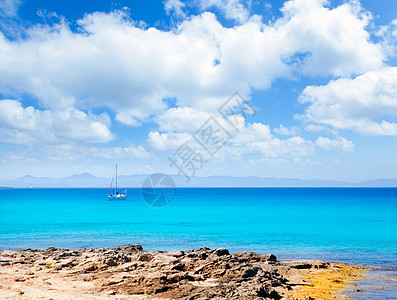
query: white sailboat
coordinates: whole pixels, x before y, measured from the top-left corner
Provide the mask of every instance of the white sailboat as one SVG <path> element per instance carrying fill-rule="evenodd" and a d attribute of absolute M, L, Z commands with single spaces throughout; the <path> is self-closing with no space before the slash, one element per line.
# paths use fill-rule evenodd
<path fill-rule="evenodd" d="M 117 190 L 117 163 L 114 171 L 110 186 L 109 188 L 108 197 L 111 200 L 123 200 L 127 198 L 127 190 L 124 191 L 120 193 Z M 114 179 L 115 179 L 115 183 L 114 194 L 111 193 Z"/>

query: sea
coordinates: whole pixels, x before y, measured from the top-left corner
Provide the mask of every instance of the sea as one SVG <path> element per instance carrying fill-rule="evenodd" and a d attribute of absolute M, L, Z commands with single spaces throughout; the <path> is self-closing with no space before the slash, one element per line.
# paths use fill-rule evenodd
<path fill-rule="evenodd" d="M 227 248 L 231 252 L 247 250 L 275 254 L 279 260 L 319 259 L 334 262 L 355 263 L 370 269 L 370 276 L 344 293 L 352 299 L 397 299 L 397 188 L 176 188 L 174 192 L 166 194 L 167 200 L 164 206 L 152 206 L 140 188 L 129 188 L 127 200 L 109 201 L 107 197 L 108 190 L 100 188 L 86 188 L 50 189 L 32 188 L 28 189 L 0 189 L 0 249 L 44 248 L 53 247 L 73 249 L 91 247 L 113 247 L 123 244 L 140 244 L 147 250 L 187 250 L 205 246 L 211 248 Z M 163 189 L 155 189 L 154 194 L 162 195 Z M 353 292 L 358 287 L 363 292 Z"/>

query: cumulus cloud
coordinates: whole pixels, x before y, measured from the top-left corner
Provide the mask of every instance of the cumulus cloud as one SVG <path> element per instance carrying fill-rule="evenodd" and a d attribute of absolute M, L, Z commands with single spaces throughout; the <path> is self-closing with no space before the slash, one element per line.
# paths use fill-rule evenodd
<path fill-rule="evenodd" d="M 375 33 L 381 40 L 382 46 L 386 53 L 390 56 L 395 56 L 397 53 L 397 19 L 395 19 L 389 24 L 384 26 L 380 26 L 379 30 Z"/>
<path fill-rule="evenodd" d="M 148 142 L 149 144 L 154 150 L 159 151 L 174 151 L 178 149 L 181 145 L 187 141 L 191 140 L 192 136 L 190 134 L 186 133 L 177 133 L 173 132 L 165 133 L 161 133 L 157 131 L 153 131 L 149 133 L 148 138 Z"/>
<path fill-rule="evenodd" d="M 22 1 L 20 0 L 0 0 L 0 16 L 3 15 L 9 17 L 14 17 L 16 16 L 20 5 Z"/>
<path fill-rule="evenodd" d="M 192 133 L 196 131 L 210 116 L 210 114 L 202 111 L 198 111 L 190 107 L 178 107 L 176 108 L 171 108 L 162 114 L 155 118 L 156 123 L 158 124 L 161 131 L 171 131 Z"/>
<path fill-rule="evenodd" d="M 397 124 L 389 119 L 397 117 L 397 67 L 387 67 L 377 71 L 368 72 L 353 79 L 345 78 L 334 80 L 323 86 L 310 86 L 305 89 L 299 98 L 301 102 L 309 105 L 306 109 L 304 114 L 298 117 L 307 123 L 311 123 L 329 126 L 334 129 L 349 129 L 365 135 L 397 135 Z"/>
<path fill-rule="evenodd" d="M 323 137 L 319 137 L 316 141 L 316 143 L 319 147 L 324 149 L 327 150 L 335 150 L 341 153 L 349 153 L 354 151 L 354 146 L 353 142 L 349 141 L 346 139 L 342 137 L 337 137 L 331 140 L 331 139 Z"/>
<path fill-rule="evenodd" d="M 227 18 L 236 20 L 236 27 L 225 27 L 213 13 L 205 12 L 185 19 L 169 30 L 148 28 L 130 19 L 126 11 L 88 14 L 78 22 L 77 29 L 71 29 L 66 19 L 52 25 L 36 25 L 23 32 L 23 37 L 11 40 L 0 32 L 0 90 L 6 97 L 28 95 L 37 102 L 28 107 L 15 100 L 0 100 L 0 139 L 4 142 L 27 144 L 51 143 L 62 141 L 85 143 L 107 142 L 115 138 L 110 129 L 111 122 L 107 114 L 96 115 L 88 112 L 105 108 L 116 121 L 129 126 L 139 126 L 143 123 L 153 121 L 159 126 L 149 133 L 147 140 L 149 146 L 158 151 L 175 150 L 216 111 L 233 92 L 238 91 L 248 99 L 254 90 L 267 90 L 278 78 L 292 78 L 298 76 L 359 76 L 354 79 L 346 78 L 332 81 L 324 87 L 307 87 L 299 100 L 310 105 L 301 119 L 305 121 L 306 128 L 321 128 L 351 129 L 368 134 L 397 134 L 397 125 L 389 120 L 375 121 L 387 112 L 394 115 L 395 107 L 392 100 L 393 74 L 386 82 L 391 83 L 391 90 L 387 92 L 387 84 L 382 85 L 383 76 L 378 81 L 370 79 L 367 88 L 368 104 L 356 99 L 353 90 L 359 92 L 359 80 L 384 72 L 385 51 L 381 44 L 372 43 L 366 28 L 370 21 L 370 16 L 355 0 L 330 9 L 326 0 L 290 0 L 283 5 L 281 17 L 266 25 L 260 18 L 249 14 L 249 1 L 227 0 L 201 0 L 201 8 L 217 7 Z M 333 149 L 349 149 L 349 141 L 320 139 L 315 142 L 296 136 L 301 132 L 294 127 L 288 128 L 281 126 L 273 130 L 276 134 L 290 136 L 283 139 L 273 136 L 270 126 L 259 122 L 247 123 L 242 116 L 235 115 L 233 121 L 238 121 L 238 129 L 223 150 L 230 154 L 286 158 L 312 155 L 317 147 Z M 145 156 L 145 148 L 91 148 L 88 152 L 97 157 L 124 155 Z M 183 16 L 185 3 L 179 0 L 167 0 L 163 3 L 168 13 Z M 226 119 L 216 118 L 228 130 L 235 130 Z M 170 108 L 165 99 L 174 98 L 176 107 Z M 347 89 L 349 96 L 343 95 L 339 91 Z"/>
<path fill-rule="evenodd" d="M 285 139 L 281 139 L 274 137 L 266 140 L 253 142 L 242 144 L 235 144 L 231 147 L 229 146 L 227 150 L 234 155 L 241 156 L 249 155 L 250 156 L 256 156 L 262 158 L 292 158 L 309 156 L 314 155 L 315 151 L 315 145 L 312 141 L 304 139 L 300 137 L 293 137 Z"/>
<path fill-rule="evenodd" d="M 236 21 L 241 24 L 247 21 L 250 15 L 249 11 L 250 1 L 230 0 L 200 0 L 199 3 L 200 8 L 203 10 L 214 7 L 223 13 L 224 17 L 228 19 L 232 19 Z"/>
<path fill-rule="evenodd" d="M 45 111 L 37 110 L 31 106 L 24 108 L 19 101 L 5 99 L 7 100 L 0 100 L 0 140 L 4 142 L 27 145 L 40 143 L 55 142 L 62 140 L 77 141 L 88 143 L 99 143 L 108 142 L 114 138 L 109 129 L 110 124 L 110 120 L 107 114 L 95 115 L 85 113 L 76 109 L 71 109 L 59 111 L 43 110 Z"/>
<path fill-rule="evenodd" d="M 212 127 L 213 132 L 215 130 L 226 131 L 230 138 L 220 149 L 215 158 L 219 160 L 228 161 L 234 161 L 247 156 L 255 156 L 258 158 L 268 157 L 269 158 L 289 158 L 313 155 L 315 151 L 315 145 L 312 141 L 297 137 L 282 139 L 277 138 L 272 135 L 270 126 L 262 123 L 248 123 L 242 115 L 231 115 L 227 119 L 220 116 L 211 116 L 221 127 Z M 160 126 L 165 132 L 154 131 L 149 134 L 148 142 L 154 150 L 161 151 L 168 151 L 172 154 L 186 142 L 195 151 L 202 154 L 205 159 L 213 158 L 208 154 L 203 146 L 198 143 L 193 137 L 196 133 L 200 134 L 199 128 L 208 120 L 209 116 L 206 114 L 199 113 L 187 108 L 179 108 L 170 110 L 161 117 Z M 184 117 L 182 112 L 188 112 Z"/>
<path fill-rule="evenodd" d="M 299 127 L 295 126 L 289 127 L 291 128 L 285 127 L 284 127 L 281 123 L 279 128 L 274 128 L 273 130 L 276 134 L 283 135 L 299 135 L 301 133 L 301 129 Z"/>
<path fill-rule="evenodd" d="M 372 15 L 362 9 L 359 2 L 355 1 L 347 2 L 333 9 L 327 8 L 328 0 L 290 0 L 285 3 L 282 9 L 284 17 L 276 21 L 275 27 L 279 29 L 279 34 L 289 39 L 289 48 L 293 52 L 285 59 L 298 67 L 305 75 L 322 75 L 331 74 L 335 76 L 344 76 L 380 68 L 385 57 L 381 46 L 370 42 L 370 36 L 366 29 Z"/>
<path fill-rule="evenodd" d="M 186 4 L 179 0 L 167 0 L 165 1 L 164 2 L 164 8 L 166 12 L 168 15 L 172 14 L 176 16 L 176 17 L 183 18 L 187 16 L 183 10 Z"/>
<path fill-rule="evenodd" d="M 168 97 L 176 97 L 178 106 L 188 106 L 203 111 L 217 109 L 225 98 L 237 90 L 247 97 L 253 89 L 267 90 L 275 79 L 289 76 L 300 69 L 305 74 L 345 75 L 364 72 L 381 66 L 384 56 L 380 45 L 371 43 L 365 27 L 368 22 L 365 13 L 347 3 L 333 9 L 325 8 L 322 0 L 294 0 L 286 3 L 282 11 L 284 15 L 273 24 L 265 25 L 257 18 L 250 18 L 238 27 L 226 28 L 217 20 L 215 15 L 207 12 L 184 21 L 171 31 L 165 31 L 152 28 L 143 28 L 127 16 L 125 11 L 87 14 L 79 23 L 79 31 L 72 31 L 66 21 L 51 26 L 37 25 L 26 31 L 26 38 L 12 42 L 0 34 L 0 87 L 10 93 L 27 93 L 38 99 L 43 106 L 50 109 L 89 109 L 97 107 L 108 107 L 115 112 L 118 121 L 135 126 L 153 116 L 160 114 L 168 108 L 162 100 Z"/>

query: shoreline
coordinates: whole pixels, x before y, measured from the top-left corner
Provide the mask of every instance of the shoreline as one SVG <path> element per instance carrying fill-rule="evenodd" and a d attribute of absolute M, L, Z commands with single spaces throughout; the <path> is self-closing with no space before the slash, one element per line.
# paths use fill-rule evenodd
<path fill-rule="evenodd" d="M 212 250 L 206 247 L 185 251 L 174 250 L 169 252 L 159 251 L 146 251 L 139 245 L 124 245 L 114 248 L 87 248 L 74 250 L 51 248 L 44 250 L 29 249 L 17 250 L 5 250 L 0 252 L 0 299 L 175 299 L 339 299 L 337 295 L 352 283 L 364 278 L 369 270 L 349 264 L 331 263 L 318 260 L 280 261 L 273 254 L 260 254 L 250 251 L 231 253 L 223 248 Z"/>

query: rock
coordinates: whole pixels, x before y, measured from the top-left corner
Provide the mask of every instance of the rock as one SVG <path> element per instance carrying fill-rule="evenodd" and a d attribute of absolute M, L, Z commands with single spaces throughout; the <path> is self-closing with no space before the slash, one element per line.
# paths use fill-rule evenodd
<path fill-rule="evenodd" d="M 17 278 L 15 278 L 15 282 L 22 282 L 26 281 L 26 279 L 21 277 Z"/>
<path fill-rule="evenodd" d="M 218 256 L 230 255 L 228 254 L 230 254 L 228 250 L 224 248 L 220 248 L 215 250 L 214 249 L 214 253 Z"/>
<path fill-rule="evenodd" d="M 304 283 L 301 274 L 317 272 L 317 268 L 326 268 L 330 265 L 320 261 L 278 262 L 273 254 L 261 255 L 251 251 L 236 252 L 231 255 L 227 249 L 221 248 L 212 250 L 206 247 L 185 251 L 174 250 L 167 252 L 158 251 L 154 252 L 148 252 L 139 245 L 126 244 L 115 248 L 98 248 L 74 250 L 68 250 L 52 248 L 34 251 L 23 250 L 2 252 L 0 258 L 0 264 L 9 262 L 13 265 L 17 262 L 24 262 L 22 266 L 12 266 L 13 280 L 21 281 L 17 285 L 32 284 L 37 280 L 31 280 L 33 275 L 41 279 L 45 276 L 53 276 L 52 272 L 57 272 L 56 276 L 47 278 L 62 278 L 66 282 L 73 281 L 70 286 L 78 286 L 75 282 L 79 280 L 83 283 L 80 287 L 85 291 L 91 289 L 99 298 L 118 294 L 152 296 L 163 299 L 226 299 L 235 300 L 242 299 L 252 300 L 261 298 L 272 299 L 281 299 L 280 295 L 291 289 L 294 285 Z M 57 290 L 58 284 L 54 281 L 51 290 Z M 41 271 L 35 274 L 29 270 Z M 9 267 L 5 266 L 3 270 Z"/>
<path fill-rule="evenodd" d="M 261 256 L 255 252 L 251 251 L 240 251 L 242 252 L 237 252 L 232 254 L 232 255 L 237 257 L 240 259 L 246 260 L 250 262 L 260 262 L 261 260 Z"/>
<path fill-rule="evenodd" d="M 298 269 L 306 269 L 317 268 L 315 269 L 327 268 L 329 265 L 330 264 L 323 261 L 317 260 L 303 260 L 301 261 L 292 261 L 282 263 L 284 264 L 291 268 Z"/>
<path fill-rule="evenodd" d="M 173 270 L 183 271 L 185 268 L 185 264 L 181 263 L 180 263 L 176 264 L 176 265 L 172 267 L 172 271 Z"/>
<path fill-rule="evenodd" d="M 151 261 L 153 259 L 153 255 L 146 253 L 141 255 L 140 255 L 138 260 L 140 261 L 147 262 Z"/>
<path fill-rule="evenodd" d="M 196 258 L 205 260 L 209 255 L 211 252 L 211 250 L 210 249 L 206 247 L 203 247 L 198 249 L 192 250 L 190 250 L 185 253 L 188 258 Z"/>
<path fill-rule="evenodd" d="M 184 252 L 179 250 L 175 250 L 167 252 L 167 255 L 178 258 L 182 256 L 184 256 Z"/>
<path fill-rule="evenodd" d="M 83 270 L 84 273 L 90 272 L 94 272 L 94 271 L 98 270 L 98 266 L 96 264 L 92 263 L 90 264 L 87 265 L 89 266 L 86 266 Z"/>
<path fill-rule="evenodd" d="M 276 256 L 272 254 L 269 254 L 261 255 L 255 252 L 251 251 L 243 251 L 239 252 L 233 253 L 233 257 L 234 256 L 240 259 L 245 260 L 249 262 L 276 262 L 277 260 Z"/>
<path fill-rule="evenodd" d="M 263 262 L 277 262 L 277 257 L 275 255 L 271 254 L 267 254 L 263 255 L 260 255 L 262 263 Z"/>
<path fill-rule="evenodd" d="M 277 300 L 283 298 L 273 289 L 272 289 L 265 285 L 260 285 L 260 286 L 256 288 L 256 295 L 263 298 L 271 299 L 275 299 Z"/>
<path fill-rule="evenodd" d="M 141 252 L 145 252 L 145 251 L 141 245 L 137 244 L 136 245 L 126 244 L 127 245 L 122 245 L 115 248 L 115 251 L 124 253 L 125 254 L 132 254 Z"/>
<path fill-rule="evenodd" d="M 119 265 L 118 264 L 116 261 L 111 258 L 109 260 L 108 258 L 105 262 L 106 265 L 110 267 L 115 266 Z"/>
<path fill-rule="evenodd" d="M 241 277 L 243 278 L 247 278 L 252 277 L 256 275 L 257 275 L 257 274 L 260 269 L 261 268 L 256 267 L 254 268 L 247 268 L 243 270 L 242 275 Z"/>

